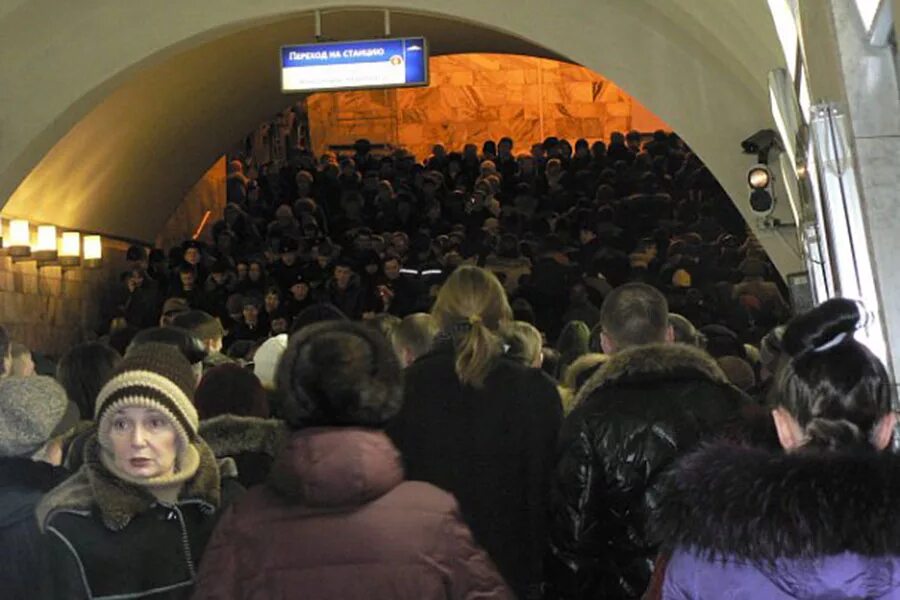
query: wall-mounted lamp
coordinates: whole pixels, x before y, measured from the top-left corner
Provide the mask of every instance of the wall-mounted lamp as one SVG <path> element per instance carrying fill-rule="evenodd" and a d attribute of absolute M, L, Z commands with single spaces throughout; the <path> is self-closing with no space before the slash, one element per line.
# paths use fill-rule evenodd
<path fill-rule="evenodd" d="M 79 266 L 81 262 L 81 236 L 79 232 L 71 231 L 63 232 L 58 250 L 59 264 L 63 267 L 72 267 Z"/>
<path fill-rule="evenodd" d="M 83 261 L 84 266 L 88 268 L 99 268 L 102 263 L 102 247 L 101 236 L 97 235 L 89 235 L 84 236 Z"/>
<path fill-rule="evenodd" d="M 8 252 L 11 257 L 16 258 L 26 258 L 30 256 L 31 252 L 31 245 L 29 224 L 27 220 L 16 219 L 9 222 L 9 229 Z"/>
<path fill-rule="evenodd" d="M 39 263 L 46 263 L 55 261 L 58 255 L 57 246 L 57 230 L 55 226 L 51 225 L 40 225 L 37 229 L 37 238 L 35 246 L 32 252 L 32 258 L 36 259 Z"/>

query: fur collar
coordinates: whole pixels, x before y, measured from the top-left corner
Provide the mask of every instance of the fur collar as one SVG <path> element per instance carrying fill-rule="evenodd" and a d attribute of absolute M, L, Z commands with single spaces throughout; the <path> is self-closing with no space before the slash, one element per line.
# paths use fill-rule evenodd
<path fill-rule="evenodd" d="M 753 560 L 771 560 L 777 557 L 804 558 L 849 552 L 869 556 L 900 555 L 900 517 L 896 511 L 900 498 L 900 456 L 864 450 L 855 452 L 804 451 L 785 453 L 719 443 L 704 448 L 682 459 L 663 479 L 659 504 L 652 528 L 655 537 L 667 550 L 677 546 L 688 546 L 712 556 L 734 555 Z"/>
<path fill-rule="evenodd" d="M 656 344 L 634 347 L 612 355 L 606 362 L 582 387 L 576 399 L 576 405 L 601 387 L 634 380 L 649 381 L 653 379 L 686 378 L 696 379 L 700 378 L 723 384 L 729 383 L 726 376 L 712 357 L 704 351 L 686 344 L 676 343 L 674 344 Z"/>
<path fill-rule="evenodd" d="M 276 457 L 291 433 L 285 422 L 279 420 L 229 415 L 220 415 L 200 423 L 199 433 L 217 457 L 233 456 L 247 452 L 262 453 L 272 457 Z"/>
<path fill-rule="evenodd" d="M 38 522 L 43 530 L 56 511 L 90 512 L 96 507 L 105 526 L 114 531 L 123 530 L 135 516 L 150 509 L 158 500 L 145 489 L 117 478 L 107 470 L 101 462 L 99 443 L 95 434 L 87 441 L 84 454 L 85 462 L 78 472 L 48 493 L 42 500 L 37 509 Z M 214 511 L 220 504 L 220 470 L 212 450 L 200 439 L 196 444 L 200 459 L 200 463 L 195 476 L 185 483 L 180 494 L 179 503 L 187 501 L 199 502 Z"/>

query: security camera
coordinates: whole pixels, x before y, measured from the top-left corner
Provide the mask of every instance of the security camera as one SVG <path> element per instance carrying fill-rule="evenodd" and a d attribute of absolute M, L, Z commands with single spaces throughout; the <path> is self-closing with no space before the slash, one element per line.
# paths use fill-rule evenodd
<path fill-rule="evenodd" d="M 747 179 L 748 185 L 750 189 L 749 204 L 752 212 L 759 217 L 766 217 L 772 214 L 775 208 L 775 197 L 772 190 L 773 178 L 771 172 L 765 164 L 756 164 L 748 170 Z"/>
<path fill-rule="evenodd" d="M 764 129 L 758 131 L 741 142 L 741 146 L 744 153 L 749 154 L 756 154 L 759 158 L 760 162 L 766 162 L 768 154 L 772 147 L 781 147 L 778 135 L 774 130 L 768 129 Z"/>

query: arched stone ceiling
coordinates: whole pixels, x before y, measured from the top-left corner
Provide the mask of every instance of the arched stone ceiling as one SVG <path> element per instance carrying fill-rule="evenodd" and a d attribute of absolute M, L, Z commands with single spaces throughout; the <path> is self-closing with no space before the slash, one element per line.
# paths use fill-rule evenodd
<path fill-rule="evenodd" d="M 0 166 L 0 199 L 5 213 L 137 239 L 152 240 L 185 192 L 224 149 L 291 101 L 280 93 L 276 50 L 281 44 L 309 42 L 315 34 L 311 9 L 324 8 L 324 35 L 337 39 L 365 38 L 383 34 L 381 10 L 332 1 L 299 4 L 285 0 L 202 0 L 137 3 L 102 0 L 60 3 L 49 0 L 19 0 L 0 8 Z M 740 153 L 739 140 L 770 124 L 765 74 L 783 61 L 765 0 L 558 0 L 552 3 L 523 0 L 457 0 L 452 4 L 431 0 L 384 0 L 380 6 L 393 8 L 392 35 L 427 35 L 433 53 L 498 52 L 535 55 L 578 62 L 613 80 L 672 125 L 700 155 L 743 209 L 745 167 L 753 160 Z M 780 238 L 762 240 L 782 272 L 797 270 L 797 259 Z"/>

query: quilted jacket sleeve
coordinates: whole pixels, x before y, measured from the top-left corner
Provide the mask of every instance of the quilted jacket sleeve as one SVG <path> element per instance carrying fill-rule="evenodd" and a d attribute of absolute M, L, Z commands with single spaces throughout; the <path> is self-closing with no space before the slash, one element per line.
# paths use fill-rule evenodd
<path fill-rule="evenodd" d="M 240 538 L 235 532 L 236 518 L 232 506 L 221 517 L 205 550 L 198 575 L 193 599 L 199 598 L 221 600 L 244 598 L 241 583 L 243 579 L 241 569 L 241 550 L 235 542 Z"/>
<path fill-rule="evenodd" d="M 441 548 L 436 555 L 436 560 L 447 581 L 448 600 L 513 600 L 515 597 L 484 550 L 477 545 L 470 531 L 457 511 L 445 520 L 442 533 L 440 537 Z"/>

